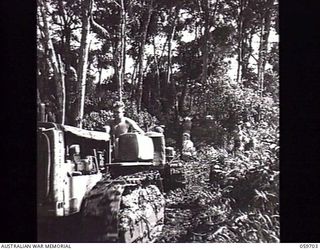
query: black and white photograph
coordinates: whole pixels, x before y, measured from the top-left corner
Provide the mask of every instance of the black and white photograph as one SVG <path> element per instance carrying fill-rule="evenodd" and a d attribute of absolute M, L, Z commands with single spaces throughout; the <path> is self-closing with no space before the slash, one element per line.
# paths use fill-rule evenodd
<path fill-rule="evenodd" d="M 36 13 L 36 120 L 36 199 L 37 241 L 49 243 L 280 243 L 279 133 L 279 25 L 278 0 L 37 0 Z"/>

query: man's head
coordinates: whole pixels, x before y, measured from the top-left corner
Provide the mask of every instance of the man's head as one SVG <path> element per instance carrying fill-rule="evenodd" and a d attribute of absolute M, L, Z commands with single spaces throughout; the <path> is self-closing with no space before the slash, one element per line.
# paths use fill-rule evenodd
<path fill-rule="evenodd" d="M 124 108 L 125 106 L 123 102 L 118 101 L 114 103 L 113 108 L 113 113 L 115 118 L 120 119 L 124 116 Z"/>
<path fill-rule="evenodd" d="M 185 132 L 184 134 L 183 132 L 183 140 L 190 140 L 190 134 Z"/>

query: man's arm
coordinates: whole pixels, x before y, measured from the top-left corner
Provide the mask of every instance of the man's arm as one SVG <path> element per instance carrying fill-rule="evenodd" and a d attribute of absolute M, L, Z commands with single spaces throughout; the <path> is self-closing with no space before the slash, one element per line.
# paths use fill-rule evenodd
<path fill-rule="evenodd" d="M 103 127 L 105 130 L 105 132 L 109 134 L 111 139 L 111 144 L 113 145 L 114 141 L 115 137 L 114 139 L 114 134 L 112 130 L 113 126 L 113 124 L 112 126 L 113 122 L 112 120 L 108 120 Z"/>
<path fill-rule="evenodd" d="M 110 125 L 106 125 L 102 127 L 104 128 L 106 133 L 110 134 L 111 128 L 111 126 Z"/>
<path fill-rule="evenodd" d="M 133 128 L 134 129 L 140 133 L 143 134 L 145 133 L 138 125 L 135 121 L 131 119 L 126 117 L 126 120 Z"/>

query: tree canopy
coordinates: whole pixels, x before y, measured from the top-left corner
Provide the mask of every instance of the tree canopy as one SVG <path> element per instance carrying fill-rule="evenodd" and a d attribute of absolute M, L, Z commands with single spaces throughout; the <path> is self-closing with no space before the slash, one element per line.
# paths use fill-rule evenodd
<path fill-rule="evenodd" d="M 227 89 L 233 85 L 243 95 L 257 94 L 264 98 L 271 97 L 276 104 L 278 100 L 277 88 L 278 80 L 278 43 L 269 38 L 277 36 L 277 2 L 273 0 L 256 1 L 250 0 L 219 0 L 175 1 L 131 0 L 127 1 L 115 0 L 74 0 L 70 1 L 58 0 L 38 0 L 38 90 L 40 100 L 49 104 L 57 121 L 75 125 L 82 125 L 86 116 L 96 109 L 109 111 L 111 95 L 123 100 L 136 108 L 136 113 L 147 112 L 162 122 L 175 121 L 187 115 L 204 117 L 211 114 L 219 107 L 214 104 L 223 97 L 215 91 L 219 88 Z M 221 113 L 228 107 L 220 108 Z"/>

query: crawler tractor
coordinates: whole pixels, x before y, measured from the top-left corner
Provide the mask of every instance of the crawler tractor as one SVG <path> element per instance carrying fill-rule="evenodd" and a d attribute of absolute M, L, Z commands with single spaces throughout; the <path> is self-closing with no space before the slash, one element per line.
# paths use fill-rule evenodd
<path fill-rule="evenodd" d="M 54 224 L 47 225 L 49 221 L 63 221 L 56 231 L 61 235 L 67 234 L 69 230 L 75 232 L 72 241 L 79 242 L 154 242 L 161 232 L 164 222 L 164 212 L 165 200 L 163 194 L 163 179 L 168 167 L 166 156 L 165 140 L 163 134 L 154 132 L 149 132 L 144 135 L 133 133 L 127 133 L 120 136 L 118 149 L 117 158 L 112 158 L 112 148 L 109 134 L 97 131 L 91 131 L 54 123 L 40 122 L 38 126 L 37 136 L 38 144 L 37 178 L 38 188 L 37 206 L 40 241 L 51 241 L 48 228 Z M 73 223 L 73 228 L 65 229 Z M 169 150 L 171 157 L 173 150 Z"/>

